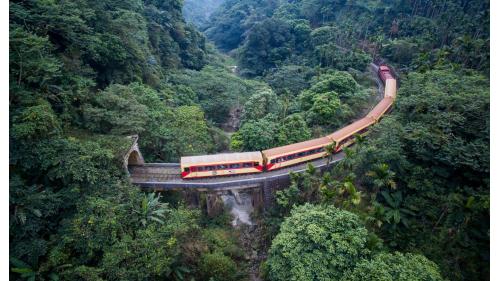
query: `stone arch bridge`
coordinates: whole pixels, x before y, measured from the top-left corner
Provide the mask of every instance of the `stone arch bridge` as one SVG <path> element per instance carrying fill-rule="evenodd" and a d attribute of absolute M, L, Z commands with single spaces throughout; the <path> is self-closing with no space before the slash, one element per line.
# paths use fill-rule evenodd
<path fill-rule="evenodd" d="M 205 194 L 208 215 L 213 213 L 221 201 L 220 195 L 229 193 L 235 196 L 237 202 L 239 199 L 239 192 L 251 192 L 252 196 L 252 204 L 257 208 L 270 206 L 272 204 L 275 191 L 288 186 L 290 182 L 290 172 L 301 173 L 305 171 L 309 163 L 317 169 L 323 171 L 333 164 L 345 158 L 343 152 L 334 155 L 329 164 L 327 159 L 319 159 L 308 163 L 304 163 L 274 171 L 266 172 L 257 174 L 241 175 L 213 178 L 183 180 L 180 176 L 180 163 L 145 163 L 144 159 L 139 149 L 138 142 L 138 136 L 129 136 L 133 141 L 130 148 L 123 158 L 123 162 L 124 168 L 129 176 L 132 183 L 137 185 L 146 190 L 159 191 L 180 190 L 188 201 L 198 204 L 200 200 L 200 194 Z M 370 68 L 374 80 L 378 86 L 378 93 L 374 103 L 376 103 L 384 96 L 384 85 L 378 78 L 377 72 L 378 68 L 376 65 L 372 64 Z"/>

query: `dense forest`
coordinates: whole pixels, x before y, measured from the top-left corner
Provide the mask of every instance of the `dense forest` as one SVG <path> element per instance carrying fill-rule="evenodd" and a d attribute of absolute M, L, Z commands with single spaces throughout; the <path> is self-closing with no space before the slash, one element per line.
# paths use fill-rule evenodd
<path fill-rule="evenodd" d="M 184 5 L 182 10 L 187 23 L 191 23 L 200 28 L 206 25 L 209 21 L 210 17 L 225 0 L 206 0 L 202 1 L 196 0 L 185 0 Z"/>
<path fill-rule="evenodd" d="M 25 1 L 9 0 L 9 180 L 10 276 L 12 280 L 303 280 L 489 280 L 490 203 L 489 0 L 397 0 L 214 0 L 208 1 L 184 0 L 79 0 Z M 386 62 L 394 68 L 400 86 L 394 110 L 345 152 L 345 158 L 322 174 L 311 166 L 302 174 L 290 174 L 291 186 L 275 193 L 275 205 L 252 215 L 252 249 L 245 247 L 245 225 L 233 229 L 227 209 L 214 216 L 186 203 L 178 192 L 158 193 L 145 192 L 130 183 L 122 162 L 135 134 L 139 136 L 139 146 L 147 162 L 178 162 L 181 156 L 266 149 L 326 135 L 366 113 L 377 98 L 377 84 L 368 68 L 371 63 Z"/>

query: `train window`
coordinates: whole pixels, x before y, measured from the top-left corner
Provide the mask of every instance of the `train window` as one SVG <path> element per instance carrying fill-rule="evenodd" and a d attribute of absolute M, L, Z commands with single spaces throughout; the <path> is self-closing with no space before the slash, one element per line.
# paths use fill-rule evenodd
<path fill-rule="evenodd" d="M 197 167 L 197 171 L 199 172 L 204 171 L 204 167 L 200 166 L 201 167 Z"/>
<path fill-rule="evenodd" d="M 240 168 L 240 164 L 230 164 L 230 168 L 233 169 L 235 169 Z"/>
<path fill-rule="evenodd" d="M 306 152 L 300 152 L 299 154 L 298 152 L 298 157 L 302 157 L 305 156 Z"/>
<path fill-rule="evenodd" d="M 258 162 L 254 162 L 254 167 L 260 166 L 259 165 L 259 163 Z"/>
<path fill-rule="evenodd" d="M 368 127 L 365 128 L 357 132 L 358 133 L 355 133 L 360 135 L 366 132 L 367 132 L 368 128 Z"/>
<path fill-rule="evenodd" d="M 214 166 L 206 166 L 206 170 L 212 171 L 217 169 L 216 168 L 215 166 Z"/>
<path fill-rule="evenodd" d="M 189 167 L 185 167 L 187 168 L 184 168 L 184 172 L 189 172 Z"/>
<path fill-rule="evenodd" d="M 270 162 L 271 164 L 275 164 L 276 163 L 276 159 L 272 159 Z"/>
<path fill-rule="evenodd" d="M 243 167 L 246 168 L 252 167 L 252 163 L 243 163 Z"/>
<path fill-rule="evenodd" d="M 339 145 L 343 145 L 348 142 L 348 141 L 352 139 L 352 135 L 351 137 L 345 138 L 345 139 L 341 141 Z"/>
<path fill-rule="evenodd" d="M 287 160 L 290 160 L 295 158 L 295 154 L 291 154 L 293 155 L 288 155 L 287 158 Z"/>
<path fill-rule="evenodd" d="M 217 168 L 219 170 L 227 169 L 227 165 L 218 165 Z"/>

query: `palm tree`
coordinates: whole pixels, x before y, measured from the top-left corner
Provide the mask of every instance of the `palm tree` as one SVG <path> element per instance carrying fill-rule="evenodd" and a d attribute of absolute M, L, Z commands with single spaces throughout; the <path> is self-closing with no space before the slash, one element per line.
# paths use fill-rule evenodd
<path fill-rule="evenodd" d="M 320 187 L 323 202 L 332 202 L 335 206 L 344 208 L 348 209 L 352 206 L 360 205 L 361 200 L 361 192 L 357 190 L 354 184 L 354 175 L 349 175 L 345 178 L 343 182 L 338 181 L 333 179 L 330 173 L 327 172 L 323 175 Z"/>
<path fill-rule="evenodd" d="M 145 195 L 141 203 L 141 207 L 140 211 L 135 211 L 141 215 L 141 225 L 146 226 L 148 221 L 154 221 L 163 224 L 165 217 L 165 213 L 168 209 L 167 208 L 168 204 L 160 202 L 161 195 L 156 196 L 155 192 Z"/>
<path fill-rule="evenodd" d="M 387 205 L 385 205 L 383 209 L 384 217 L 385 221 L 395 226 L 401 222 L 405 227 L 408 227 L 408 216 L 415 216 L 415 213 L 412 211 L 403 207 L 403 198 L 402 193 L 403 192 L 399 191 L 392 193 L 385 191 L 381 193 L 384 198 Z"/>
<path fill-rule="evenodd" d="M 355 161 L 354 157 L 355 155 L 355 151 L 352 149 L 347 147 L 343 149 L 343 151 L 345 155 L 343 159 L 339 163 L 340 166 L 346 170 L 351 171 L 354 165 Z"/>
<path fill-rule="evenodd" d="M 342 194 L 344 194 L 345 193 L 347 198 L 346 199 L 343 203 L 343 207 L 348 209 L 351 205 L 355 206 L 360 204 L 361 200 L 361 192 L 357 190 L 352 180 L 347 179 L 349 180 L 344 181 L 343 185 L 341 186 Z"/>
<path fill-rule="evenodd" d="M 396 183 L 394 179 L 395 178 L 395 174 L 392 170 L 391 172 L 389 165 L 385 163 L 375 164 L 373 170 L 367 172 L 367 176 L 372 178 L 373 179 L 373 183 L 376 188 L 376 192 L 380 191 L 381 189 L 385 187 L 389 187 L 393 190 L 397 188 Z"/>
<path fill-rule="evenodd" d="M 9 257 L 9 261 L 12 266 L 10 269 L 11 272 L 19 274 L 20 277 L 28 281 L 43 280 L 41 276 L 40 270 L 35 267 L 37 266 L 32 266 L 25 262 L 13 257 Z M 53 281 L 60 280 L 58 275 L 54 272 L 50 271 L 47 275 L 47 280 Z M 55 271 L 56 270 L 67 265 L 63 265 L 56 267 Z"/>
<path fill-rule="evenodd" d="M 326 146 L 325 147 L 325 151 L 328 157 L 327 158 L 327 167 L 329 166 L 331 162 L 336 151 L 336 143 L 334 140 L 332 143 Z"/>
<path fill-rule="evenodd" d="M 364 135 L 358 134 L 356 134 L 354 135 L 355 139 L 355 143 L 357 144 L 361 144 L 365 142 L 366 141 L 366 137 Z"/>

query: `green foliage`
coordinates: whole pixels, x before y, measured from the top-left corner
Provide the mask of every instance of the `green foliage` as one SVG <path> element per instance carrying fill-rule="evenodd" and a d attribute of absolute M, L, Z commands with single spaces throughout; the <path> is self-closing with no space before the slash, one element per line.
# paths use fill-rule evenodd
<path fill-rule="evenodd" d="M 216 280 L 225 281 L 236 280 L 237 270 L 236 264 L 230 258 L 219 252 L 209 253 L 202 255 L 201 260 L 200 269 L 205 280 Z"/>
<path fill-rule="evenodd" d="M 158 195 L 141 193 L 123 179 L 122 157 L 132 142 L 123 135 L 140 134 L 140 147 L 147 161 L 174 162 L 182 155 L 204 154 L 227 149 L 228 139 L 220 127 L 238 129 L 238 124 L 227 126 L 229 113 L 246 111 L 240 129 L 230 137 L 232 150 L 260 150 L 303 140 L 315 136 L 331 128 L 341 126 L 367 108 L 367 92 L 355 82 L 372 58 L 384 57 L 399 72 L 401 87 L 394 111 L 373 128 L 370 137 L 345 152 L 346 158 L 322 177 L 310 166 L 304 175 L 293 174 L 291 188 L 277 192 L 279 217 L 269 217 L 269 242 L 283 218 L 295 205 L 320 202 L 326 206 L 305 205 L 294 209 L 274 241 L 265 267 L 271 280 L 303 280 L 328 279 L 441 280 L 436 265 L 418 254 L 383 253 L 370 260 L 368 253 L 382 248 L 378 234 L 386 243 L 385 248 L 424 254 L 438 265 L 449 280 L 484 280 L 489 275 L 489 79 L 489 1 L 341 1 L 305 0 L 296 1 L 226 0 L 203 29 L 219 48 L 232 52 L 240 65 L 218 54 L 192 26 L 185 25 L 182 16 L 183 1 L 81 1 L 34 1 L 9 2 L 9 61 L 10 151 L 9 217 L 11 278 L 34 280 L 242 280 L 245 263 L 236 237 L 212 220 L 210 229 L 200 230 L 200 215 L 176 202 L 166 205 Z M 262 82 L 239 79 L 231 71 L 258 77 L 270 84 L 272 91 Z M 361 221 L 376 232 L 368 234 Z M 335 209 L 332 205 L 360 215 Z"/>
<path fill-rule="evenodd" d="M 174 143 L 170 143 L 176 153 L 177 158 L 182 155 L 190 155 L 207 153 L 213 149 L 213 144 L 209 134 L 208 127 L 205 121 L 204 112 L 197 106 L 182 106 L 174 109 L 172 122 L 173 136 L 175 136 L 176 141 Z"/>
<path fill-rule="evenodd" d="M 330 43 L 314 47 L 314 51 L 316 55 L 316 58 L 320 65 L 324 67 L 333 67 L 340 70 L 348 70 L 349 68 L 353 68 L 359 70 L 364 70 L 367 64 L 372 60 L 371 56 L 360 50 L 347 50 Z"/>
<path fill-rule="evenodd" d="M 291 65 L 298 64 L 314 67 L 318 64 L 324 67 L 333 67 L 340 70 L 354 69 L 363 70 L 372 58 L 382 56 L 400 64 L 404 68 L 421 56 L 426 57 L 415 66 L 419 68 L 440 63 L 434 54 L 440 51 L 447 51 L 446 59 L 467 68 L 471 68 L 489 73 L 489 1 L 469 1 L 465 2 L 456 0 L 416 2 L 401 1 L 392 3 L 377 0 L 363 1 L 335 1 L 313 0 L 285 1 L 265 1 L 233 0 L 224 2 L 207 25 L 206 34 L 220 48 L 226 51 L 237 49 L 239 53 L 241 65 L 246 68 L 244 74 L 261 75 L 287 64 Z"/>
<path fill-rule="evenodd" d="M 276 115 L 268 114 L 263 118 L 245 122 L 237 132 L 231 136 L 231 148 L 234 150 L 264 150 L 273 147 L 308 140 L 311 136 L 311 132 L 302 116 L 299 114 L 293 114 L 286 117 L 282 122 L 278 122 Z M 255 102 L 252 107 L 258 107 Z"/>
<path fill-rule="evenodd" d="M 195 101 L 201 106 L 206 114 L 207 118 L 217 125 L 222 125 L 226 120 L 231 109 L 237 108 L 244 104 L 247 99 L 263 87 L 262 83 L 242 79 L 237 77 L 221 67 L 208 66 L 199 71 L 187 70 L 181 73 L 176 73 L 172 74 L 169 81 L 176 87 L 179 85 L 189 85 L 189 87 L 196 95 Z"/>
<path fill-rule="evenodd" d="M 42 100 L 39 105 L 36 105 L 24 108 L 17 114 L 13 116 L 13 123 L 11 135 L 17 141 L 32 141 L 51 137 L 61 133 L 61 125 L 50 105 L 50 104 Z"/>
<path fill-rule="evenodd" d="M 331 127 L 337 127 L 345 123 L 348 118 L 353 117 L 355 111 L 359 110 L 366 101 L 367 96 L 365 92 L 361 91 L 359 85 L 348 72 L 331 71 L 312 78 L 313 83 L 311 87 L 300 94 L 298 98 L 302 109 L 306 111 L 308 124 L 327 125 Z"/>
<path fill-rule="evenodd" d="M 243 122 L 253 120 L 258 120 L 264 118 L 268 114 L 277 114 L 279 110 L 279 106 L 278 99 L 275 93 L 270 89 L 263 89 L 258 91 L 249 98 L 245 104 L 242 118 Z"/>
<path fill-rule="evenodd" d="M 221 252 L 225 255 L 235 258 L 239 258 L 243 255 L 242 251 L 238 246 L 238 238 L 235 233 L 230 231 L 230 230 L 218 227 L 219 228 L 207 228 L 202 231 L 202 236 L 203 240 L 207 243 L 208 247 L 211 252 Z"/>
<path fill-rule="evenodd" d="M 372 259 L 360 261 L 352 271 L 345 273 L 341 280 L 343 281 L 354 280 L 358 280 L 362 281 L 367 280 L 402 280 L 412 280 L 416 281 L 421 280 L 430 280 L 437 281 L 444 280 L 441 276 L 437 265 L 423 256 L 418 254 L 403 254 L 396 251 L 394 254 L 386 253 L 379 254 Z"/>
<path fill-rule="evenodd" d="M 217 47 L 227 51 L 236 48 L 244 39 L 243 33 L 261 20 L 264 16 L 270 16 L 273 8 L 277 4 L 276 1 L 260 0 L 246 0 L 242 1 L 236 0 L 231 0 L 229 1 L 224 1 L 218 10 L 214 12 L 206 29 L 205 33 L 210 40 L 214 41 Z M 242 20 L 244 16 L 247 20 Z"/>
<path fill-rule="evenodd" d="M 361 191 L 358 191 L 355 185 L 353 174 L 346 177 L 343 182 L 338 181 L 333 179 L 330 173 L 325 173 L 322 178 L 320 188 L 321 200 L 324 202 L 332 203 L 333 205 L 343 209 L 352 210 L 361 203 L 362 195 Z"/>
<path fill-rule="evenodd" d="M 395 174 L 392 170 L 391 172 L 389 165 L 388 165 L 384 163 L 380 163 L 382 164 L 378 164 L 374 165 L 373 170 L 370 171 L 365 174 L 373 180 L 372 184 L 377 192 L 385 188 L 396 189 L 396 183 L 394 180 Z"/>
<path fill-rule="evenodd" d="M 246 122 L 239 130 L 236 136 L 233 135 L 235 145 L 231 146 L 235 148 L 238 147 L 242 147 L 246 151 L 251 151 L 264 150 L 269 148 L 274 147 L 278 144 L 278 132 L 279 128 L 278 125 L 271 116 L 267 116 L 267 118 Z M 240 146 L 238 145 L 239 139 L 241 139 L 242 145 Z"/>
<path fill-rule="evenodd" d="M 50 52 L 54 49 L 47 38 L 31 33 L 20 27 L 15 26 L 11 28 L 9 35 L 9 57 L 10 77 L 11 81 L 16 81 L 17 86 L 22 83 L 26 83 L 31 85 L 43 87 L 45 89 L 61 75 L 61 62 Z"/>
<path fill-rule="evenodd" d="M 180 155 L 214 152 L 214 139 L 218 149 L 224 149 L 227 141 L 220 130 L 210 128 L 200 105 L 220 93 L 213 85 L 224 84 L 228 79 L 226 100 L 230 106 L 257 84 L 241 80 L 218 65 L 211 70 L 198 72 L 206 63 L 205 38 L 192 27 L 184 25 L 181 12 L 182 1 L 15 1 L 10 3 L 9 61 L 10 155 L 9 215 L 11 279 L 16 280 L 171 280 L 201 279 L 198 266 L 205 247 L 190 249 L 191 245 L 207 245 L 199 230 L 199 214 L 182 206 L 172 207 L 153 194 L 144 194 L 124 180 L 123 157 L 133 142 L 125 135 L 140 134 L 141 149 L 148 161 L 176 161 Z M 206 74 L 193 84 L 176 74 L 186 72 L 195 75 Z M 226 247 L 234 258 L 239 257 L 234 243 Z M 210 90 L 206 96 L 201 90 L 203 85 Z M 211 86 L 201 83 L 202 79 L 212 82 Z"/>
<path fill-rule="evenodd" d="M 295 38 L 293 26 L 289 23 L 281 20 L 273 19 L 267 19 L 254 25 L 248 35 L 245 43 L 242 47 L 239 60 L 241 66 L 246 70 L 244 74 L 249 76 L 262 75 L 265 70 L 276 67 L 278 63 L 290 57 L 294 51 L 294 45 L 295 40 L 301 40 Z"/>
<path fill-rule="evenodd" d="M 306 66 L 292 65 L 286 65 L 278 68 L 274 71 L 270 72 L 266 75 L 265 80 L 273 89 L 278 95 L 286 94 L 288 92 L 295 96 L 299 94 L 303 90 L 307 89 L 310 85 L 309 86 L 309 81 L 312 77 L 314 73 L 313 73 L 312 69 Z"/>
<path fill-rule="evenodd" d="M 305 173 L 301 174 L 294 173 L 290 173 L 291 183 L 287 189 L 276 191 L 276 202 L 280 208 L 280 212 L 286 216 L 294 206 L 304 204 L 308 202 L 313 203 L 318 201 L 319 197 L 318 190 L 320 181 L 318 180 L 319 171 L 315 169 L 312 164 L 308 164 Z"/>
<path fill-rule="evenodd" d="M 168 4 L 131 0 L 123 3 L 108 1 L 95 3 L 85 1 L 39 2 L 11 4 L 12 15 L 11 23 L 25 26 L 39 34 L 48 35 L 51 42 L 58 46 L 58 52 L 68 61 L 73 61 L 64 68 L 81 65 L 90 66 L 95 73 L 98 85 L 105 86 L 111 83 L 128 83 L 134 81 L 140 81 L 153 85 L 158 85 L 161 74 L 161 67 L 186 67 L 199 69 L 205 64 L 204 57 L 204 38 L 191 27 L 186 26 L 182 20 L 181 5 L 175 1 Z M 47 65 L 42 64 L 31 68 L 33 70 Z M 49 67 L 42 71 L 51 71 L 57 68 Z M 72 70 L 78 73 L 78 68 Z"/>
<path fill-rule="evenodd" d="M 210 135 L 209 128 L 204 118 L 204 114 L 198 106 L 181 106 L 174 108 L 167 106 L 160 94 L 148 87 L 137 83 L 133 83 L 126 86 L 122 85 L 112 85 L 95 95 L 92 102 L 84 106 L 83 113 L 84 121 L 89 129 L 97 133 L 104 133 L 109 132 L 113 134 L 126 135 L 141 134 L 141 142 L 145 147 L 146 160 L 161 159 L 165 161 L 171 161 L 177 159 L 182 155 L 191 154 L 206 153 L 213 150 L 213 142 Z"/>
<path fill-rule="evenodd" d="M 222 151 L 226 151 L 229 149 L 230 145 L 230 137 L 223 130 L 216 127 L 209 127 L 209 131 L 211 138 L 211 143 L 213 147 L 211 151 L 218 152 Z"/>
<path fill-rule="evenodd" d="M 301 114 L 292 114 L 286 117 L 283 121 L 279 129 L 278 144 L 283 145 L 300 142 L 306 140 L 311 139 L 312 135 L 310 130 L 307 125 L 307 124 Z"/>
<path fill-rule="evenodd" d="M 195 0 L 185 0 L 182 8 L 183 14 L 187 22 L 192 23 L 196 26 L 200 28 L 207 24 L 209 20 L 211 14 L 225 1 L 221 0 L 215 0 L 203 1 L 203 2 Z"/>
<path fill-rule="evenodd" d="M 366 247 L 366 238 L 368 233 L 357 216 L 351 213 L 329 206 L 315 206 L 306 204 L 292 210 L 291 216 L 284 221 L 279 234 L 274 238 L 267 262 L 269 280 L 339 280 L 345 271 L 350 269 L 361 259 L 370 255 L 369 251 Z"/>
<path fill-rule="evenodd" d="M 409 65 L 415 57 L 415 56 L 419 54 L 419 48 L 418 44 L 405 39 L 398 39 L 389 41 L 387 45 L 383 47 L 382 54 L 387 57 L 393 61 L 402 64 Z"/>
<path fill-rule="evenodd" d="M 186 234 L 197 230 L 196 213 L 182 208 L 174 209 L 159 205 L 155 196 L 143 195 L 138 191 L 126 187 L 122 188 L 118 187 L 115 189 L 121 196 L 106 198 L 90 197 L 81 204 L 75 217 L 64 222 L 61 230 L 65 238 L 57 242 L 55 247 L 51 250 L 47 267 L 52 267 L 66 264 L 85 265 L 86 269 L 82 272 L 80 267 L 67 266 L 59 273 L 66 279 L 84 278 L 89 270 L 101 278 L 117 280 L 125 278 L 135 280 L 139 280 L 145 277 L 156 278 L 170 274 L 173 270 L 174 264 L 182 255 L 181 247 Z M 162 220 L 155 219 L 160 215 L 159 210 L 161 210 Z"/>
<path fill-rule="evenodd" d="M 121 85 L 111 85 L 104 91 L 99 92 L 93 97 L 93 101 L 83 108 L 84 121 L 87 125 L 89 129 L 97 133 L 104 133 L 108 132 L 118 135 L 126 135 L 142 133 L 145 129 L 148 115 L 148 107 L 144 103 L 139 101 L 149 98 L 155 99 L 159 101 L 154 91 L 144 86 L 135 83 L 127 86 Z"/>
<path fill-rule="evenodd" d="M 230 144 L 230 149 L 233 151 L 242 151 L 245 144 L 242 136 L 239 132 L 237 132 L 231 135 Z"/>
<path fill-rule="evenodd" d="M 381 237 L 389 246 L 398 250 L 421 252 L 440 266 L 445 277 L 457 280 L 477 280 L 488 274 L 487 268 L 488 260 L 484 258 L 489 248 L 489 212 L 485 198 L 489 197 L 489 105 L 488 80 L 476 72 L 468 71 L 462 73 L 451 70 L 435 70 L 423 73 L 411 73 L 402 81 L 393 115 L 385 118 L 375 127 L 370 135 L 349 160 L 349 165 L 344 168 L 356 173 L 358 184 L 365 186 L 370 193 L 369 199 L 374 201 L 366 212 L 372 217 Z"/>
<path fill-rule="evenodd" d="M 319 93 L 329 91 L 334 91 L 342 94 L 342 98 L 346 98 L 355 93 L 359 86 L 352 76 L 348 72 L 340 71 L 331 71 L 319 76 L 314 79 L 315 84 L 311 87 L 311 91 Z"/>
<path fill-rule="evenodd" d="M 142 217 L 140 221 L 143 226 L 146 226 L 148 221 L 153 221 L 162 224 L 164 223 L 165 215 L 166 210 L 167 212 L 167 206 L 159 201 L 161 196 L 159 193 L 156 197 L 154 193 L 149 193 L 142 199 L 141 206 L 141 210 L 140 214 Z"/>
<path fill-rule="evenodd" d="M 315 94 L 312 99 L 312 105 L 309 109 L 307 114 L 307 118 L 308 122 L 312 124 L 329 125 L 339 125 L 339 116 L 342 117 L 348 109 L 348 108 L 342 106 L 341 102 L 336 92 L 327 92 L 325 93 Z"/>

